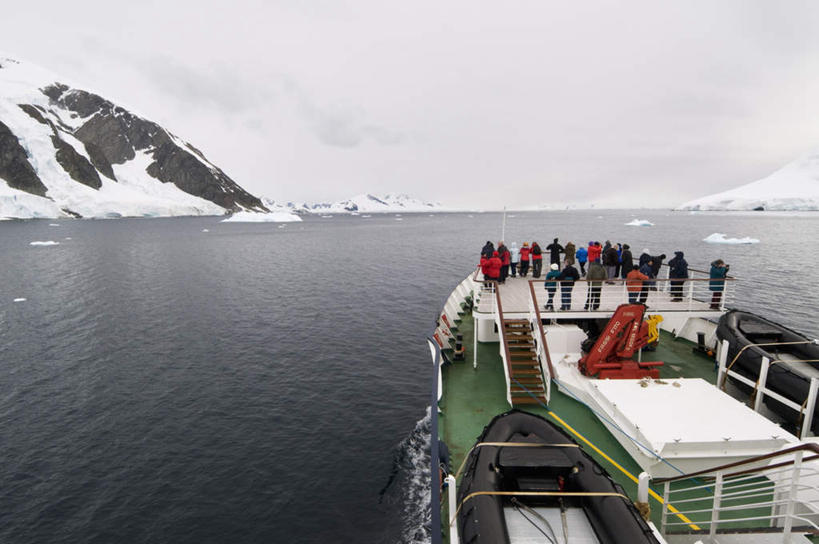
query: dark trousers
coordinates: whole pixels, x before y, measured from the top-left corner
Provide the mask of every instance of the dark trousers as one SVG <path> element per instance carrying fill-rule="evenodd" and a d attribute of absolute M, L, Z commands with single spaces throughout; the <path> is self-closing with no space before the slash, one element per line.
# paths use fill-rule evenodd
<path fill-rule="evenodd" d="M 518 263 L 511 263 L 510 268 L 511 275 L 512 277 L 516 277 Z"/>
<path fill-rule="evenodd" d="M 641 287 L 641 289 L 639 295 L 639 303 L 644 304 L 645 304 L 647 299 L 649 288 L 649 286 L 644 282 Z"/>
<path fill-rule="evenodd" d="M 528 273 L 529 265 L 529 261 L 527 260 L 525 261 L 521 261 L 520 264 L 520 274 L 522 277 L 526 277 Z"/>
<path fill-rule="evenodd" d="M 613 277 L 614 278 L 616 278 L 620 276 L 621 272 L 621 265 L 619 262 L 616 266 L 615 273 Z M 613 278 L 608 278 L 611 279 Z"/>
<path fill-rule="evenodd" d="M 556 287 L 546 287 L 546 289 L 548 293 L 548 298 L 546 306 L 547 309 L 552 310 L 553 308 L 553 301 L 556 290 Z"/>
<path fill-rule="evenodd" d="M 711 304 L 711 308 L 714 309 L 719 309 L 721 301 L 722 295 L 722 291 L 714 291 L 712 295 Z"/>
<path fill-rule="evenodd" d="M 670 283 L 670 295 L 672 299 L 681 299 L 683 295 L 683 285 L 684 281 L 679 281 L 672 280 Z"/>
<path fill-rule="evenodd" d="M 638 299 L 640 293 L 636 291 L 628 291 L 628 299 L 630 304 L 634 304 L 637 303 Z"/>
<path fill-rule="evenodd" d="M 588 309 L 597 310 L 600 304 L 600 296 L 602 287 L 598 285 L 589 284 L 587 296 L 586 304 L 584 309 Z"/>
<path fill-rule="evenodd" d="M 571 297 L 573 285 L 567 285 L 563 284 L 565 285 L 561 285 L 561 310 L 571 310 Z"/>
<path fill-rule="evenodd" d="M 578 261 L 579 264 L 582 276 L 583 274 L 584 276 L 586 272 L 585 269 L 585 265 L 586 263 L 582 261 Z"/>
<path fill-rule="evenodd" d="M 542 267 L 542 259 L 533 259 L 532 263 L 533 273 L 533 277 L 538 278 L 539 278 L 541 273 Z"/>
<path fill-rule="evenodd" d="M 502 265 L 500 275 L 500 282 L 504 282 L 507 277 L 508 277 L 509 273 L 509 265 Z"/>

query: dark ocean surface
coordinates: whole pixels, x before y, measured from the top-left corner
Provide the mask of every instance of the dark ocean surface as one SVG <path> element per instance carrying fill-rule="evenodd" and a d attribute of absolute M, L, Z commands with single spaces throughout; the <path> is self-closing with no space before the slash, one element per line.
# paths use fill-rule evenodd
<path fill-rule="evenodd" d="M 483 242 L 501 238 L 501 214 L 456 214 L 313 218 L 292 225 L 223 223 L 216 218 L 6 221 L 0 229 L 0 543 L 87 542 L 181 543 L 226 542 L 360 542 L 391 543 L 423 540 L 422 519 L 426 493 L 424 450 L 429 438 L 424 418 L 430 398 L 431 363 L 425 338 L 445 297 L 473 268 Z M 816 283 L 819 278 L 819 214 L 695 214 L 660 211 L 587 211 L 507 214 L 506 241 L 609 240 L 629 243 L 636 254 L 645 246 L 655 254 L 683 249 L 692 268 L 705 268 L 712 259 L 723 257 L 740 280 L 738 306 L 769 316 L 814 337 L 819 336 Z M 756 245 L 711 245 L 700 241 L 715 232 L 761 239 Z M 654 227 L 624 227 L 634 216 L 654 222 Z M 57 247 L 30 246 L 30 241 L 60 241 Z"/>

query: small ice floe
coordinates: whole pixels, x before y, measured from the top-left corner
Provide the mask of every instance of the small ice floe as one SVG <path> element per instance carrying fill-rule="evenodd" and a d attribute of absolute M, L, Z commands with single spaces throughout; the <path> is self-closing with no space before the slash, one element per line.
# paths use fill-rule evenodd
<path fill-rule="evenodd" d="M 649 227 L 654 225 L 653 223 L 647 220 L 641 219 L 635 219 L 625 224 L 625 226 L 626 226 Z"/>
<path fill-rule="evenodd" d="M 320 218 L 324 218 L 325 219 L 334 217 L 331 215 L 321 215 Z"/>
<path fill-rule="evenodd" d="M 404 219 L 401 217 L 395 217 L 395 220 L 397 221 L 401 221 Z"/>
<path fill-rule="evenodd" d="M 202 232 L 205 233 L 209 232 L 209 229 L 202 229 Z"/>
<path fill-rule="evenodd" d="M 369 215 L 361 215 L 362 218 L 370 218 L 373 216 Z"/>
<path fill-rule="evenodd" d="M 50 240 L 48 241 L 34 241 L 30 242 L 31 247 L 32 246 L 52 246 L 59 245 L 59 242 L 53 241 L 54 240 Z"/>
<path fill-rule="evenodd" d="M 721 233 L 714 233 L 703 239 L 703 242 L 717 244 L 753 244 L 760 243 L 758 239 L 748 237 L 738 238 L 727 238 L 725 234 Z"/>
<path fill-rule="evenodd" d="M 279 227 L 277 228 L 281 229 L 286 227 L 286 225 L 285 224 L 281 224 L 277 226 Z"/>
<path fill-rule="evenodd" d="M 60 227 L 60 224 L 52 223 L 51 223 L 47 226 L 52 227 Z"/>
<path fill-rule="evenodd" d="M 13 302 L 17 303 L 22 302 L 24 302 L 28 299 L 24 298 L 17 298 L 13 299 Z"/>
<path fill-rule="evenodd" d="M 70 237 L 66 237 L 63 239 L 68 240 L 72 240 L 72 238 Z"/>

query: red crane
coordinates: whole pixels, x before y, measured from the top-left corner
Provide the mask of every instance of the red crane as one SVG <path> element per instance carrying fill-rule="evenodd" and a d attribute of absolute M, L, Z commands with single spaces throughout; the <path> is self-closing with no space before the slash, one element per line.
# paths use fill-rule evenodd
<path fill-rule="evenodd" d="M 579 362 L 579 369 L 587 376 L 599 375 L 599 379 L 638 379 L 646 377 L 659 378 L 659 371 L 657 367 L 662 366 L 663 362 L 639 362 L 631 360 L 635 353 L 648 343 L 648 323 L 643 320 L 645 306 L 641 304 L 623 304 L 618 307 L 590 351 L 582 356 Z"/>

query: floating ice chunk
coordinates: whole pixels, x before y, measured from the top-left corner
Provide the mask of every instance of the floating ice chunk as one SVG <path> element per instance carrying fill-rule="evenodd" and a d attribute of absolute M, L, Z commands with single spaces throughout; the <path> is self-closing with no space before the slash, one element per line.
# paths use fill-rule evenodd
<path fill-rule="evenodd" d="M 654 224 L 647 220 L 641 219 L 635 219 L 625 224 L 625 226 L 629 226 L 648 227 L 655 225 Z"/>
<path fill-rule="evenodd" d="M 401 217 L 396 217 L 395 220 L 397 221 L 401 221 L 404 219 Z"/>
<path fill-rule="evenodd" d="M 282 211 L 277 211 L 270 213 L 240 212 L 235 213 L 230 217 L 223 220 L 220 222 L 298 222 L 303 221 L 301 217 L 293 213 Z"/>
<path fill-rule="evenodd" d="M 369 215 L 361 215 L 362 218 L 370 218 L 373 216 Z"/>
<path fill-rule="evenodd" d="M 48 241 L 34 241 L 30 242 L 31 247 L 32 246 L 52 246 L 59 245 L 59 242 L 53 241 L 54 240 L 50 240 Z"/>
<path fill-rule="evenodd" d="M 758 239 L 748 237 L 740 238 L 726 238 L 726 235 L 722 233 L 714 233 L 703 239 L 704 242 L 718 244 L 752 244 L 759 243 Z"/>
<path fill-rule="evenodd" d="M 65 237 L 65 240 L 72 240 L 72 238 L 70 237 Z"/>
<path fill-rule="evenodd" d="M 202 229 L 202 232 L 206 233 L 209 232 L 209 229 Z"/>
<path fill-rule="evenodd" d="M 55 223 L 50 223 L 49 226 L 52 227 L 60 227 L 60 225 Z"/>
<path fill-rule="evenodd" d="M 17 298 L 13 299 L 13 302 L 17 303 L 20 302 L 24 302 L 28 299 L 24 298 Z"/>

